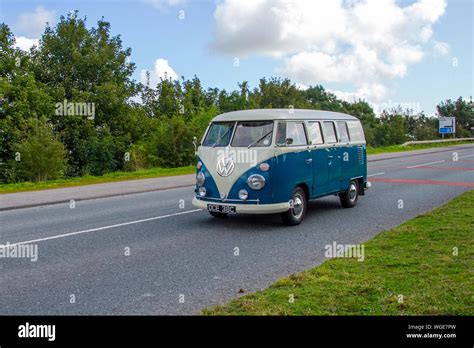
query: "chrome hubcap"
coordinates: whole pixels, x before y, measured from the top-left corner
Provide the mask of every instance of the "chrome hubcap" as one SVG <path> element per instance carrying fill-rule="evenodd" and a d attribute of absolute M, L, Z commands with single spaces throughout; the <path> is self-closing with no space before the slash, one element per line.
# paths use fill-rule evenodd
<path fill-rule="evenodd" d="M 349 189 L 349 200 L 352 202 L 354 202 L 357 197 L 357 188 L 355 184 L 353 183 L 351 183 Z"/>
<path fill-rule="evenodd" d="M 299 219 L 303 213 L 303 208 L 304 208 L 303 204 L 304 204 L 303 200 L 304 200 L 302 196 L 298 193 L 294 195 L 293 201 L 293 205 L 292 212 L 295 218 Z"/>

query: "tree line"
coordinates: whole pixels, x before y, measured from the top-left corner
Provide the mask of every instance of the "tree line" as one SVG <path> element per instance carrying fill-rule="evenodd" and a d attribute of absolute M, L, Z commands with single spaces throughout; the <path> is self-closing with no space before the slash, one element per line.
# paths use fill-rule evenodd
<path fill-rule="evenodd" d="M 79 18 L 77 11 L 61 18 L 55 27 L 47 26 L 38 45 L 26 52 L 15 47 L 15 38 L 7 24 L 0 23 L 0 182 L 38 181 L 88 175 L 102 175 L 109 172 L 127 170 L 132 171 L 152 167 L 176 167 L 190 165 L 195 161 L 192 138 L 202 136 L 210 120 L 218 114 L 236 110 L 263 108 L 295 108 L 318 109 L 342 112 L 358 117 L 362 122 L 369 146 L 375 147 L 400 144 L 408 140 L 437 139 L 437 119 L 420 112 L 414 115 L 410 111 L 399 108 L 383 111 L 379 117 L 367 102 L 360 100 L 350 102 L 339 99 L 320 85 L 312 86 L 302 91 L 290 79 L 274 77 L 260 79 L 258 87 L 251 89 L 247 81 L 240 82 L 237 89 L 231 91 L 215 88 L 204 88 L 196 75 L 190 79 L 181 78 L 176 80 L 162 79 L 156 86 L 135 81 L 132 77 L 136 65 L 130 61 L 131 49 L 123 47 L 120 36 L 110 36 L 110 24 L 101 18 L 93 28 L 87 27 L 85 18 Z M 461 97 L 455 101 L 447 100 L 436 106 L 440 116 L 458 116 L 458 135 L 469 135 L 473 121 L 472 106 Z"/>

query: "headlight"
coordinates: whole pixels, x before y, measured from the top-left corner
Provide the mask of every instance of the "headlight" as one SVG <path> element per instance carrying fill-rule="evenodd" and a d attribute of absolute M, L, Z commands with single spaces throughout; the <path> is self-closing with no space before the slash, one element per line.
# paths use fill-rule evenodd
<path fill-rule="evenodd" d="M 261 170 L 265 172 L 269 170 L 270 169 L 270 165 L 267 163 L 261 163 L 259 167 L 260 169 Z"/>
<path fill-rule="evenodd" d="M 199 172 L 196 177 L 196 183 L 198 186 L 202 186 L 204 184 L 205 180 L 205 176 L 203 172 Z"/>
<path fill-rule="evenodd" d="M 258 190 L 262 189 L 265 185 L 265 178 L 262 176 L 258 174 L 253 174 L 247 179 L 247 183 L 250 188 L 254 190 Z"/>
<path fill-rule="evenodd" d="M 239 189 L 238 196 L 239 194 L 239 199 L 244 200 L 246 200 L 248 198 L 248 194 L 247 190 L 243 189 L 241 189 L 240 191 Z"/>
<path fill-rule="evenodd" d="M 200 187 L 198 190 L 198 195 L 201 197 L 205 197 L 206 193 L 206 191 L 205 187 Z"/>

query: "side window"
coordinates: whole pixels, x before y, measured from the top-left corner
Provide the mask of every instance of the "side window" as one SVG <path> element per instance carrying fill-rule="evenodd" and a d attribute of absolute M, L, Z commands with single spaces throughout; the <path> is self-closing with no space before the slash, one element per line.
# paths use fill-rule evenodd
<path fill-rule="evenodd" d="M 337 141 L 336 133 L 334 125 L 335 124 L 331 121 L 325 121 L 324 124 L 324 128 L 325 138 L 327 143 L 336 143 Z"/>
<path fill-rule="evenodd" d="M 339 135 L 339 141 L 343 143 L 346 143 L 350 141 L 348 130 L 345 121 L 338 121 L 337 123 Z"/>
<path fill-rule="evenodd" d="M 348 121 L 347 124 L 351 140 L 351 141 L 356 142 L 358 142 L 365 141 L 365 137 L 364 134 L 363 129 L 359 121 Z"/>
<path fill-rule="evenodd" d="M 313 145 L 322 144 L 323 144 L 323 139 L 320 124 L 319 122 L 308 122 L 308 135 Z"/>
<path fill-rule="evenodd" d="M 296 146 L 307 145 L 307 141 L 303 122 L 280 122 L 277 128 L 276 145 L 284 145 L 286 138 L 290 138 L 294 140 L 290 146 Z"/>

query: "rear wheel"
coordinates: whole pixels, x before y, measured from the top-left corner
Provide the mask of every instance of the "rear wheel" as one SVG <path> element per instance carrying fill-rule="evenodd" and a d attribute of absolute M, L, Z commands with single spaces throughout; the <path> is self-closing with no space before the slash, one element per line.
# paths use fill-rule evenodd
<path fill-rule="evenodd" d="M 227 213 L 211 212 L 212 211 L 208 212 L 214 217 L 219 218 L 224 218 L 228 217 L 228 214 Z"/>
<path fill-rule="evenodd" d="M 303 220 L 306 214 L 307 206 L 307 200 L 306 195 L 304 191 L 301 187 L 296 187 L 293 192 L 292 197 L 292 202 L 291 206 L 289 210 L 281 214 L 284 223 L 288 225 L 292 226 L 300 224 Z"/>
<path fill-rule="evenodd" d="M 344 208 L 351 208 L 355 206 L 358 200 L 359 192 L 359 185 L 357 180 L 352 180 L 349 184 L 347 190 L 342 193 L 339 194 L 340 200 L 341 203 Z"/>

